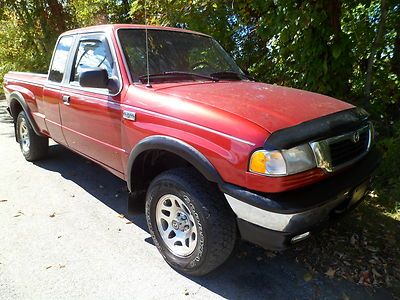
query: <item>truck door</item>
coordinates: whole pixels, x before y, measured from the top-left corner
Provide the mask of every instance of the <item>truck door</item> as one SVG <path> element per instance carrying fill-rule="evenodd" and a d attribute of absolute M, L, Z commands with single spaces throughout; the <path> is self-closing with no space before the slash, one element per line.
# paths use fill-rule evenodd
<path fill-rule="evenodd" d="M 48 78 L 43 90 L 43 112 L 45 115 L 45 120 L 46 126 L 52 138 L 59 143 L 65 145 L 66 141 L 62 132 L 62 125 L 60 115 L 60 108 L 62 96 L 61 95 L 62 83 L 65 76 L 65 72 L 69 58 L 70 52 L 74 42 L 74 36 L 63 36 L 60 38 L 54 51 L 53 57 L 50 68 Z"/>
<path fill-rule="evenodd" d="M 63 132 L 69 147 L 85 155 L 122 174 L 123 172 L 121 155 L 124 151 L 121 147 L 121 118 L 120 97 L 119 93 L 112 95 L 107 89 L 87 88 L 79 86 L 79 77 L 82 72 L 91 68 L 102 68 L 107 70 L 109 77 L 117 78 L 121 90 L 122 85 L 119 70 L 115 56 L 105 35 L 103 34 L 87 34 L 79 36 L 79 41 L 76 45 L 74 56 L 71 66 L 69 81 L 63 86 L 62 93 L 63 104 L 60 110 L 63 127 Z"/>

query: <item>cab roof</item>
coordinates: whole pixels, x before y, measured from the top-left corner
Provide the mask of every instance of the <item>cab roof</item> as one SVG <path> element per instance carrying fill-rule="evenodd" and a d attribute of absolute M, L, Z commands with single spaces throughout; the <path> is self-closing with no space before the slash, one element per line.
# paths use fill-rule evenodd
<path fill-rule="evenodd" d="M 62 35 L 78 34 L 96 32 L 102 31 L 103 32 L 115 32 L 119 29 L 140 29 L 157 30 L 174 31 L 206 36 L 208 37 L 210 36 L 202 33 L 184 29 L 172 27 L 158 26 L 153 25 L 131 24 L 108 24 L 104 25 L 99 25 L 81 28 L 70 30 L 63 33 Z"/>

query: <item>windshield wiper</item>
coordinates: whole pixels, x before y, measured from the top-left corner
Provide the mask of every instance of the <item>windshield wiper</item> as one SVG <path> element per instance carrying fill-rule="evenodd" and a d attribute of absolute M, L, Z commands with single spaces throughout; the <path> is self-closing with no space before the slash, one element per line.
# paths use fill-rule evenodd
<path fill-rule="evenodd" d="M 169 71 L 167 72 L 159 73 L 139 76 L 139 81 L 140 79 L 143 83 L 148 77 L 151 79 L 159 78 L 161 79 L 167 77 L 191 77 L 191 78 L 195 77 L 213 81 L 219 81 L 219 79 L 215 77 L 211 76 L 194 73 L 190 72 L 180 71 Z"/>
<path fill-rule="evenodd" d="M 251 81 L 255 81 L 255 79 L 243 73 L 236 72 L 230 71 L 220 71 L 222 72 L 217 72 L 210 74 L 210 76 L 219 78 L 220 79 L 232 79 L 241 80 L 245 78 L 251 80 Z"/>

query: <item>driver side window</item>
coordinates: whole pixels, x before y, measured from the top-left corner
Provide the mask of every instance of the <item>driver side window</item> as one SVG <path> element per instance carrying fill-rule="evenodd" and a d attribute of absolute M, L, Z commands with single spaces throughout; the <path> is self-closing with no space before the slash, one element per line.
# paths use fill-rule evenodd
<path fill-rule="evenodd" d="M 74 62 L 74 67 L 73 71 L 71 75 L 71 82 L 78 82 L 80 74 L 84 71 L 90 69 L 97 68 L 101 68 L 106 70 L 110 78 L 113 73 L 113 63 L 111 54 L 108 49 L 104 42 L 99 40 L 83 40 L 85 41 L 80 41 Z"/>

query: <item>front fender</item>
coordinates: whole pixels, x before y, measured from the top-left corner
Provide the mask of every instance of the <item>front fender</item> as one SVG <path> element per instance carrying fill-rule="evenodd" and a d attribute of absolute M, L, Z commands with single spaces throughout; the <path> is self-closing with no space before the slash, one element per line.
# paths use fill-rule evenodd
<path fill-rule="evenodd" d="M 130 191 L 135 184 L 134 182 L 135 174 L 135 170 L 132 169 L 135 161 L 138 156 L 145 151 L 150 150 L 163 150 L 168 151 L 177 155 L 191 164 L 208 180 L 219 184 L 223 182 L 221 177 L 215 168 L 203 154 L 192 146 L 178 139 L 168 136 L 155 135 L 144 138 L 134 147 L 129 156 L 127 167 L 127 177 L 128 187 Z"/>

